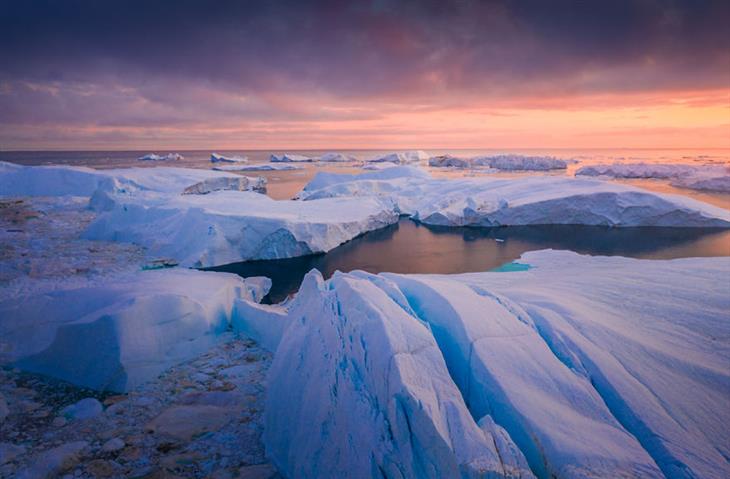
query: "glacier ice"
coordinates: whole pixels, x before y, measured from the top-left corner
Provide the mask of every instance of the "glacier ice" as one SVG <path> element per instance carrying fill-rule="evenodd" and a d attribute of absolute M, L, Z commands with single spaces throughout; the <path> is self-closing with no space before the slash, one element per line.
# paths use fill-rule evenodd
<path fill-rule="evenodd" d="M 263 164 L 239 165 L 229 165 L 214 167 L 213 169 L 217 171 L 283 171 L 304 169 L 303 167 L 295 164 L 279 163 L 261 163 Z"/>
<path fill-rule="evenodd" d="M 170 153 L 162 155 L 158 155 L 153 153 L 151 153 L 138 158 L 139 161 L 172 161 L 181 160 L 185 157 L 178 153 Z"/>
<path fill-rule="evenodd" d="M 248 163 L 248 158 L 244 156 L 237 156 L 227 157 L 223 155 L 220 155 L 216 153 L 212 153 L 210 159 L 211 163 Z"/>
<path fill-rule="evenodd" d="M 537 477 L 696 477 L 721 478 L 730 475 L 727 398 L 730 393 L 730 316 L 730 258 L 696 258 L 673 260 L 639 260 L 616 257 L 590 257 L 562 251 L 543 251 L 524 254 L 519 263 L 531 266 L 520 271 L 453 275 L 421 275 L 337 273 L 327 282 L 316 272 L 309 273 L 296 297 L 287 304 L 267 306 L 237 300 L 232 319 L 234 326 L 253 335 L 276 354 L 269 376 L 265 440 L 268 454 L 284 474 L 293 477 L 475 477 L 530 476 L 526 463 Z M 428 468 L 418 450 L 428 450 Z M 472 431 L 476 424 L 484 436 Z"/>
<path fill-rule="evenodd" d="M 491 226 L 565 224 L 627 226 L 730 227 L 730 211 L 682 196 L 656 193 L 632 186 L 591 179 L 550 176 L 551 177 L 434 179 L 420 169 L 405 166 L 355 175 L 318 173 L 297 196 L 306 200 L 339 197 L 378 197 L 392 202 L 396 210 L 426 224 L 446 226 Z"/>
<path fill-rule="evenodd" d="M 279 155 L 273 154 L 270 157 L 270 162 L 275 163 L 281 163 L 279 162 L 289 163 L 294 162 L 292 163 L 310 162 L 315 161 L 315 158 L 310 157 L 296 154 L 283 154 Z"/>
<path fill-rule="evenodd" d="M 371 163 L 382 163 L 405 164 L 413 164 L 430 159 L 427 153 L 421 150 L 410 150 L 412 151 L 395 152 L 382 155 L 366 160 Z"/>
<path fill-rule="evenodd" d="M 479 156 L 471 158 L 456 157 L 449 155 L 436 156 L 429 159 L 429 166 L 436 167 L 469 168 L 490 168 L 498 170 L 515 171 L 546 171 L 551 170 L 566 169 L 568 162 L 562 159 L 546 156 L 529 156 L 509 154 L 508 155 Z"/>
<path fill-rule="evenodd" d="M 0 363 L 11 364 L 24 370 L 44 374 L 97 390 L 126 391 L 156 376 L 170 366 L 201 354 L 221 339 L 221 335 L 229 329 L 234 300 L 242 297 L 252 301 L 259 300 L 268 288 L 266 282 L 257 278 L 248 283 L 236 275 L 175 268 L 152 271 L 141 271 L 105 278 L 90 286 L 41 292 L 10 298 L 0 303 Z"/>
<path fill-rule="evenodd" d="M 500 436 L 501 451 L 512 451 L 511 455 L 501 456 L 491 432 L 478 426 L 469 413 L 458 390 L 449 376 L 445 363 L 427 326 L 388 296 L 388 292 L 367 279 L 338 274 L 325 283 L 316 271 L 306 276 L 299 297 L 290 305 L 286 318 L 269 318 L 291 324 L 281 338 L 269 373 L 264 438 L 269 456 L 285 476 L 298 478 L 355 477 L 449 478 L 532 477 L 519 451 L 505 433 Z"/>

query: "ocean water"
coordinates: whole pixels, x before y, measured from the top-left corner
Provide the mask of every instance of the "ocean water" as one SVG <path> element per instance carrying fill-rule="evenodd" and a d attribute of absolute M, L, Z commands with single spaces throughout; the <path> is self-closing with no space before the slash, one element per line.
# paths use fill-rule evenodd
<path fill-rule="evenodd" d="M 730 256 L 730 230 L 682 228 L 630 228 L 626 229 L 577 226 L 550 226 L 495 228 L 440 228 L 424 226 L 403 218 L 398 224 L 363 235 L 325 254 L 283 260 L 243 262 L 217 267 L 212 270 L 233 272 L 245 277 L 262 275 L 272 278 L 274 285 L 267 301 L 278 302 L 297 290 L 303 276 L 315 267 L 328 277 L 336 271 L 364 270 L 375 273 L 386 271 L 398 273 L 454 273 L 488 271 L 515 260 L 524 252 L 548 248 L 569 250 L 592 255 L 616 255 L 640 258 L 663 259 L 699 256 Z M 512 172 L 487 173 L 497 177 L 516 177 L 528 175 L 573 175 L 577 167 L 590 164 L 628 162 L 730 165 L 730 150 L 618 150 L 427 150 L 432 155 L 448 153 L 457 156 L 515 153 L 531 155 L 549 155 L 578 161 L 565 171 L 516 173 Z M 146 151 L 78 151 L 0 152 L 0 160 L 29 165 L 60 164 L 99 168 L 175 166 L 210 169 L 210 151 L 173 151 L 183 154 L 184 160 L 167 162 L 137 161 Z M 248 172 L 250 176 L 265 176 L 268 180 L 268 194 L 277 199 L 292 198 L 319 170 L 346 173 L 363 173 L 360 162 L 342 164 L 304 164 L 302 170 L 274 172 Z M 730 195 L 700 192 L 672 187 L 667 180 L 621 180 L 625 183 L 660 192 L 683 195 L 730 209 Z M 315 156 L 325 152 L 288 150 L 269 151 L 216 151 L 227 156 L 247 156 L 251 163 L 267 163 L 270 154 L 287 152 Z M 470 176 L 478 173 L 463 170 L 447 171 L 431 168 L 432 175 L 449 177 Z M 375 150 L 343 151 L 363 160 L 388 152 Z M 155 151 L 160 155 L 171 151 Z"/>

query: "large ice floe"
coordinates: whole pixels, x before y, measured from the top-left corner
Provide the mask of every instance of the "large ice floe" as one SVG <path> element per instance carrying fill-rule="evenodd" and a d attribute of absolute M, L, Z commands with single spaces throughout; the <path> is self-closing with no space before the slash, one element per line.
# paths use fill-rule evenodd
<path fill-rule="evenodd" d="M 563 224 L 622 226 L 730 227 L 730 211 L 685 197 L 651 192 L 640 188 L 598 180 L 563 177 L 531 177 L 515 179 L 491 178 L 434 179 L 422 170 L 406 166 L 401 166 L 357 175 L 318 173 L 298 196 L 306 200 L 339 197 L 379 197 L 391 202 L 396 211 L 426 224 L 446 226 L 495 226 Z"/>
<path fill-rule="evenodd" d="M 282 154 L 281 155 L 273 154 L 270 157 L 270 162 L 275 163 L 292 163 L 313 162 L 316 158 L 295 154 L 290 154 Z"/>
<path fill-rule="evenodd" d="M 213 167 L 213 170 L 220 171 L 283 171 L 303 169 L 301 165 L 286 163 L 258 163 L 260 164 L 240 165 L 226 165 Z"/>
<path fill-rule="evenodd" d="M 269 456 L 286 477 L 529 477 L 533 473 L 540 478 L 633 477 L 724 478 L 730 474 L 727 397 L 730 393 L 730 282 L 730 258 L 697 258 L 662 261 L 583 256 L 568 252 L 543 251 L 524 254 L 519 271 L 455 275 L 337 274 L 325 282 L 317 272 L 309 273 L 292 303 L 270 307 L 237 300 L 232 319 L 235 328 L 252 336 L 276 353 L 268 378 L 269 387 L 264 440 Z"/>
<path fill-rule="evenodd" d="M 455 157 L 450 155 L 444 155 L 429 158 L 429 166 L 436 167 L 467 168 L 492 168 L 497 170 L 518 171 L 542 171 L 566 169 L 568 162 L 567 160 L 546 156 L 501 155 L 487 156 L 481 156 L 470 158 Z"/>
<path fill-rule="evenodd" d="M 635 179 L 669 179 L 672 186 L 691 189 L 726 193 L 730 193 L 730 167 L 723 165 L 658 164 L 644 163 L 616 163 L 618 164 L 584 166 L 576 171 L 576 176 L 603 176 L 612 178 Z"/>
<path fill-rule="evenodd" d="M 138 158 L 139 161 L 174 161 L 181 160 L 184 158 L 182 154 L 176 153 L 170 153 L 162 155 L 159 155 L 152 153 L 144 155 Z"/>
<path fill-rule="evenodd" d="M 107 278 L 85 287 L 47 291 L 7 299 L 0 303 L 0 363 L 13 365 L 27 371 L 40 373 L 99 390 L 126 391 L 154 377 L 172 365 L 197 356 L 212 347 L 229 328 L 233 303 L 238 297 L 257 302 L 264 296 L 271 283 L 258 278 L 244 280 L 234 274 L 205 272 L 175 268 L 152 271 L 140 271 Z"/>
<path fill-rule="evenodd" d="M 411 150 L 413 151 L 395 152 L 379 156 L 366 160 L 371 163 L 382 163 L 405 164 L 413 164 L 430 159 L 427 153 L 421 150 Z"/>
<path fill-rule="evenodd" d="M 248 163 L 248 158 L 244 156 L 235 156 L 229 157 L 215 153 L 212 153 L 210 159 L 212 163 Z"/>

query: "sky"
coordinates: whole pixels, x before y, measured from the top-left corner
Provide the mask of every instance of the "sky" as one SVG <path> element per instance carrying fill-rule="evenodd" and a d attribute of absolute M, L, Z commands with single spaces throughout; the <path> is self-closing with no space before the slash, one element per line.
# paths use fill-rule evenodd
<path fill-rule="evenodd" d="M 308 1 L 0 0 L 0 149 L 113 149 L 425 148 L 730 148 L 730 5 L 729 1 L 619 1 L 504 0 L 490 1 Z"/>

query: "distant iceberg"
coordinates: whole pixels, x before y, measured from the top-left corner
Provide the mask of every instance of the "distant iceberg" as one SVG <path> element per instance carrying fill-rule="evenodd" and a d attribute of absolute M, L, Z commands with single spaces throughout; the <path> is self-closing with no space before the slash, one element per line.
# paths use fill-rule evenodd
<path fill-rule="evenodd" d="M 516 171 L 545 171 L 563 169 L 567 168 L 568 161 L 562 159 L 546 156 L 503 155 L 487 156 L 480 156 L 472 158 L 467 158 L 455 157 L 450 155 L 436 156 L 429 159 L 429 166 L 436 167 L 467 168 L 492 168 L 497 170 Z"/>
<path fill-rule="evenodd" d="M 323 162 L 355 162 L 359 160 L 353 156 L 340 153 L 329 152 L 331 153 L 326 153 L 317 158 L 316 157 L 316 161 Z"/>
<path fill-rule="evenodd" d="M 240 156 L 227 157 L 216 153 L 212 153 L 210 159 L 211 163 L 247 163 L 249 158 Z"/>
<path fill-rule="evenodd" d="M 423 223 L 442 226 L 491 226 L 569 224 L 616 226 L 730 227 L 730 211 L 685 197 L 655 193 L 631 186 L 588 179 L 550 176 L 509 179 L 500 178 L 434 179 L 420 169 L 403 166 L 357 175 L 318 173 L 298 196 L 306 200 L 339 197 L 375 197 L 391 201 L 397 213 L 406 214 Z"/>
<path fill-rule="evenodd" d="M 576 176 L 604 176 L 614 178 L 637 179 L 671 179 L 671 185 L 682 188 L 724 193 L 730 193 L 730 167 L 723 165 L 701 165 L 634 163 L 616 163 L 618 164 L 584 166 L 576 171 Z"/>
<path fill-rule="evenodd" d="M 396 152 L 372 158 L 366 161 L 373 163 L 383 163 L 406 164 L 413 164 L 430 159 L 427 153 L 421 150 L 411 150 L 413 151 Z"/>
<path fill-rule="evenodd" d="M 676 178 L 670 184 L 677 187 L 705 191 L 723 193 L 730 193 L 730 171 L 726 170 L 723 172 L 711 173 L 707 174 L 699 173 L 691 176 Z"/>
<path fill-rule="evenodd" d="M 518 262 L 530 266 L 519 271 L 454 275 L 336 274 L 327 282 L 315 271 L 307 276 L 293 302 L 270 307 L 237 300 L 232 324 L 276 353 L 269 374 L 264 439 L 268 454 L 283 474 L 292 477 L 397 477 L 396 469 L 405 477 L 587 477 L 726 477 L 730 472 L 726 425 L 730 420 L 730 409 L 723 407 L 729 391 L 727 324 L 730 258 L 695 258 L 666 261 L 584 256 L 569 252 L 544 251 L 525 254 Z"/>
<path fill-rule="evenodd" d="M 313 158 L 295 154 L 284 154 L 280 155 L 272 154 L 270 157 L 270 162 L 275 163 L 292 163 L 311 162 L 316 160 Z"/>
<path fill-rule="evenodd" d="M 175 161 L 184 159 L 183 155 L 176 153 L 170 153 L 163 155 L 159 155 L 151 153 L 138 158 L 139 161 Z"/>
<path fill-rule="evenodd" d="M 303 169 L 301 165 L 282 163 L 264 163 L 260 164 L 240 165 L 226 165 L 212 168 L 215 170 L 220 171 L 286 171 Z"/>

